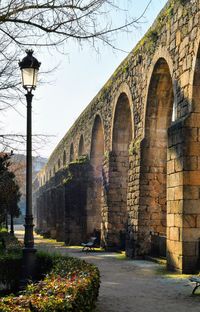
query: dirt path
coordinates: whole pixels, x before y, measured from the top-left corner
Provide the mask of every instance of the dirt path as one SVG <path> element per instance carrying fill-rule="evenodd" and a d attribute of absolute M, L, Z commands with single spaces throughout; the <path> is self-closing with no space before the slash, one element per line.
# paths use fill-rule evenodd
<path fill-rule="evenodd" d="M 60 243 L 50 240 L 43 239 L 36 235 L 35 244 L 38 249 L 47 250 L 51 252 L 59 252 L 63 254 L 69 254 L 73 256 L 79 257 L 98 266 L 101 274 L 101 284 L 99 298 L 96 311 L 101 312 L 186 312 L 200 311 L 200 295 L 191 296 L 192 289 L 189 285 L 187 277 L 184 279 L 177 275 L 167 275 L 163 266 L 148 261 L 130 260 L 120 260 L 119 254 L 115 253 L 96 252 L 84 253 L 78 248 L 69 248 Z M 18 237 L 23 234 L 18 232 Z"/>

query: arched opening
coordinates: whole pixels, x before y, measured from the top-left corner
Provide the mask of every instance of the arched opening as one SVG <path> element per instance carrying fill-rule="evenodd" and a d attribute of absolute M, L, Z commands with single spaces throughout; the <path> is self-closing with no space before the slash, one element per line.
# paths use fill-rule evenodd
<path fill-rule="evenodd" d="M 71 143 L 70 148 L 70 159 L 69 159 L 71 163 L 74 159 L 74 148 L 73 143 Z"/>
<path fill-rule="evenodd" d="M 198 49 L 196 61 L 194 74 L 193 85 L 193 95 L 194 111 L 196 112 L 200 112 L 200 46 Z"/>
<path fill-rule="evenodd" d="M 66 151 L 64 149 L 63 156 L 63 166 L 66 166 Z"/>
<path fill-rule="evenodd" d="M 58 159 L 58 171 L 60 168 L 61 164 L 60 163 L 60 159 Z"/>
<path fill-rule="evenodd" d="M 94 171 L 95 177 L 102 177 L 102 163 L 104 152 L 104 137 L 103 128 L 100 116 L 98 114 L 95 119 L 92 131 L 91 151 L 90 156 L 92 166 Z"/>
<path fill-rule="evenodd" d="M 92 167 L 89 186 L 88 191 L 87 214 L 87 233 L 89 234 L 94 232 L 94 230 L 98 231 L 99 235 L 101 230 L 102 212 L 102 198 L 103 194 L 102 173 L 103 168 L 104 146 L 104 136 L 103 127 L 101 119 L 99 115 L 97 115 L 94 121 L 92 132 L 91 149 L 90 157 L 91 167 Z"/>
<path fill-rule="evenodd" d="M 132 126 L 131 112 L 129 100 L 125 93 L 121 93 L 117 101 L 115 109 L 114 116 L 112 134 L 112 149 L 111 174 L 110 187 L 109 191 L 112 204 L 111 211 L 111 217 L 110 221 L 112 225 L 113 238 L 112 239 L 114 245 L 120 246 L 121 249 L 125 249 L 125 240 L 127 228 L 127 197 L 128 181 L 129 159 L 129 146 L 132 139 L 132 135 L 133 131 Z"/>
<path fill-rule="evenodd" d="M 147 104 L 145 120 L 145 139 L 142 146 L 141 179 L 141 189 L 140 193 L 141 197 L 140 216 L 140 227 L 142 235 L 141 238 L 143 241 L 143 253 L 151 253 L 160 256 L 166 256 L 166 227 L 167 205 L 167 200 L 166 196 L 167 190 L 167 159 L 168 137 L 168 129 L 171 125 L 172 122 L 174 97 L 172 80 L 168 64 L 164 58 L 160 58 L 157 62 L 154 68 L 151 79 L 148 92 Z"/>
<path fill-rule="evenodd" d="M 79 142 L 78 155 L 79 157 L 85 154 L 85 150 L 84 143 L 83 135 L 81 135 Z"/>

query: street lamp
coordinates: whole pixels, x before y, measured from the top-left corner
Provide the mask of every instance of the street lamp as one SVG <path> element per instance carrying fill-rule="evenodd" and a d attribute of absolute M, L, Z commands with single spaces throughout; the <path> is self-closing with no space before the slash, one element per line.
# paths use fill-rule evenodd
<path fill-rule="evenodd" d="M 37 82 L 37 76 L 39 68 L 41 64 L 33 55 L 33 50 L 26 50 L 27 55 L 19 62 L 19 66 L 21 70 L 22 78 L 22 82 L 23 88 L 28 92 L 25 94 L 27 103 L 27 129 L 26 152 L 26 204 L 25 227 L 24 244 L 23 255 L 25 275 L 27 278 L 31 277 L 34 269 L 35 255 L 36 250 L 34 247 L 33 226 L 32 201 L 32 121 L 31 114 L 32 106 L 31 108 L 33 93 L 32 95 L 32 90 L 35 90 Z"/>

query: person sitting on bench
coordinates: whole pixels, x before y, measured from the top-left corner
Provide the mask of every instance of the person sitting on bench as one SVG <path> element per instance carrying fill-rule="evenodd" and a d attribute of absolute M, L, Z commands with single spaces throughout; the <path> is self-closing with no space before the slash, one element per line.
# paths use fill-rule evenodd
<path fill-rule="evenodd" d="M 95 245 L 96 247 L 97 237 L 91 237 L 89 241 L 86 243 L 81 243 L 82 247 L 83 245 L 82 251 L 94 251 Z"/>

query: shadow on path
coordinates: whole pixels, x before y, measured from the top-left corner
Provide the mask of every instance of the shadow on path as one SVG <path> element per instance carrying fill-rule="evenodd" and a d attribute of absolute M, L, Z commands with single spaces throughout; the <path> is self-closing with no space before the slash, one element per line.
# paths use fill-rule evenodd
<path fill-rule="evenodd" d="M 45 239 L 38 235 L 35 235 L 35 245 L 38 250 L 44 250 L 50 252 L 57 252 L 81 258 L 98 266 L 101 276 L 101 284 L 99 298 L 96 311 L 101 312 L 176 312 L 200 311 L 200 295 L 191 296 L 192 288 L 189 286 L 188 277 L 169 273 L 165 271 L 165 267 L 161 265 L 152 262 L 140 260 L 128 260 L 117 253 L 113 253 L 100 251 L 86 253 L 81 251 L 81 247 L 77 246 L 73 247 L 64 246 L 64 244 L 50 239 Z M 23 240 L 23 231 L 16 231 L 18 238 Z"/>

